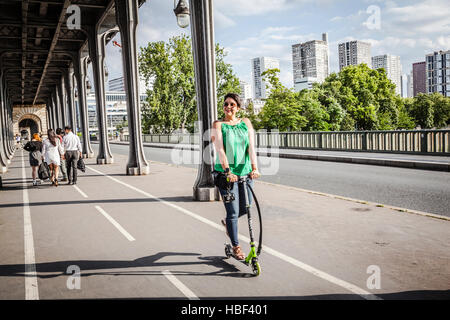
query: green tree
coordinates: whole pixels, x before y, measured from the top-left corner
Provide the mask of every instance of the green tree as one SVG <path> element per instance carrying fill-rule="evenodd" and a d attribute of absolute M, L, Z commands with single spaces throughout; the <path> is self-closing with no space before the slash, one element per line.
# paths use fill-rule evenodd
<path fill-rule="evenodd" d="M 147 88 L 147 99 L 142 109 L 142 125 L 144 132 L 148 132 L 151 128 L 153 132 L 160 133 L 168 133 L 179 127 L 181 123 L 181 119 L 177 111 L 177 95 L 172 93 L 176 90 L 174 72 L 174 61 L 169 45 L 162 41 L 148 43 L 147 47 L 141 49 L 139 56 L 139 67 L 141 76 L 144 78 Z M 150 83 L 152 84 L 151 89 L 148 88 Z"/>
<path fill-rule="evenodd" d="M 197 119 L 196 97 L 192 48 L 190 37 L 184 35 L 171 38 L 168 43 L 162 41 L 148 43 L 146 47 L 140 47 L 139 66 L 140 73 L 145 81 L 147 89 L 147 99 L 142 110 L 142 125 L 144 132 L 169 133 L 177 129 L 186 129 L 192 133 L 194 129 L 194 123 Z M 230 64 L 225 63 L 224 59 L 226 55 L 225 50 L 216 44 L 216 72 L 218 105 L 222 105 L 223 98 L 227 92 L 234 92 L 239 93 L 239 80 L 234 74 Z M 218 110 L 223 112 L 221 106 Z"/>
<path fill-rule="evenodd" d="M 223 119 L 224 115 L 223 108 L 223 101 L 226 94 L 230 92 L 240 94 L 240 87 L 239 80 L 233 72 L 231 64 L 227 64 L 225 61 L 226 53 L 217 43 L 215 47 L 216 61 L 216 81 L 217 99 L 217 103 L 218 119 Z"/>
<path fill-rule="evenodd" d="M 397 99 L 398 111 L 398 120 L 396 129 L 403 129 L 410 130 L 415 128 L 416 126 L 413 117 L 411 117 L 409 113 L 410 107 L 412 104 L 414 100 L 411 98 L 402 98 L 398 97 Z"/>
<path fill-rule="evenodd" d="M 341 130 L 348 129 L 352 121 L 349 120 L 349 116 L 353 119 L 356 129 L 361 130 L 392 129 L 397 125 L 398 119 L 398 112 L 396 102 L 395 86 L 387 77 L 384 69 L 372 70 L 366 64 L 362 64 L 355 66 L 349 66 L 344 68 L 338 73 L 333 73 L 318 87 L 324 90 L 323 96 L 333 102 L 333 108 L 337 113 L 337 117 L 330 118 L 333 122 L 333 128 L 340 127 Z M 338 121 L 344 121 L 345 118 L 345 126 L 340 125 Z M 323 98 L 322 104 L 326 103 Z"/>
<path fill-rule="evenodd" d="M 415 98 L 410 111 L 412 116 L 417 124 L 423 129 L 432 128 L 434 124 L 434 108 L 433 101 L 430 95 L 419 93 Z"/>
<path fill-rule="evenodd" d="M 450 124 L 450 99 L 449 97 L 445 97 L 442 95 L 438 93 L 433 93 L 431 96 L 431 100 L 433 101 L 434 107 L 434 116 L 433 114 L 434 122 L 434 127 L 436 128 L 440 128 L 444 127 L 448 124 Z"/>
<path fill-rule="evenodd" d="M 269 85 L 270 95 L 266 100 L 265 104 L 260 113 L 261 125 L 266 129 L 277 129 L 280 131 L 293 131 L 300 130 L 307 124 L 307 120 L 302 114 L 303 109 L 298 94 L 283 86 L 280 81 L 278 75 L 280 71 L 279 69 L 270 69 L 262 73 L 263 78 Z"/>

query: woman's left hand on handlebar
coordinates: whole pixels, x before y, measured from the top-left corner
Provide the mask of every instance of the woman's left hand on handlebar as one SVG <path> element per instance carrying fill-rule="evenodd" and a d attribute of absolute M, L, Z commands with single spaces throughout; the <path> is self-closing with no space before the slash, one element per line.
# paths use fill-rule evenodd
<path fill-rule="evenodd" d="M 250 178 L 253 179 L 259 178 L 261 175 L 259 171 L 257 170 L 259 169 L 254 169 L 250 174 Z"/>

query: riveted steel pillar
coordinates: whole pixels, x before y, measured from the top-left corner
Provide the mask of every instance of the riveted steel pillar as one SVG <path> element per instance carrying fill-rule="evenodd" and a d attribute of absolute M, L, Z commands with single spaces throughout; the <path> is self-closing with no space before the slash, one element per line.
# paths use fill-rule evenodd
<path fill-rule="evenodd" d="M 72 68 L 68 68 L 64 74 L 64 82 L 67 100 L 67 107 L 68 111 L 67 124 L 71 126 L 74 133 L 76 133 L 76 118 L 74 102 L 73 95 L 73 80 L 72 75 L 73 71 Z"/>
<path fill-rule="evenodd" d="M 67 122 L 66 102 L 64 88 L 64 78 L 65 77 L 61 76 L 60 81 L 57 86 L 57 92 L 59 103 L 60 109 L 59 107 L 61 121 L 58 126 L 58 127 L 63 129 Z"/>
<path fill-rule="evenodd" d="M 11 161 L 12 154 L 11 153 L 8 145 L 9 133 L 8 135 L 7 114 L 7 106 L 8 104 L 6 92 L 6 84 L 3 77 L 2 76 L 1 83 L 2 81 L 2 86 L 1 90 L 2 94 L 2 106 L 0 110 L 0 118 L 2 124 L 1 133 L 3 138 L 2 140 L 2 144 L 4 155 L 5 155 L 7 164 L 9 164 Z"/>
<path fill-rule="evenodd" d="M 13 155 L 16 147 L 15 146 L 13 136 L 13 123 L 12 118 L 13 120 L 12 113 L 12 105 L 10 101 L 8 101 L 8 107 L 9 105 L 8 111 L 8 115 L 7 119 L 8 125 L 8 145 L 11 155 Z"/>
<path fill-rule="evenodd" d="M 47 102 L 46 108 L 47 114 L 47 128 L 51 128 L 53 127 L 52 110 L 50 99 Z M 42 134 L 46 134 L 46 132 L 42 132 Z"/>
<path fill-rule="evenodd" d="M 104 62 L 105 56 L 105 38 L 108 33 L 98 34 L 94 27 L 88 32 L 89 50 L 89 54 L 92 65 L 96 98 L 98 131 L 99 145 L 99 152 L 97 158 L 97 164 L 104 164 L 113 163 L 113 158 L 108 141 L 108 137 L 106 115 L 105 78 Z"/>
<path fill-rule="evenodd" d="M 122 54 L 124 81 L 125 89 L 127 100 L 127 108 L 129 135 L 129 154 L 126 172 L 129 175 L 139 175 L 148 174 L 150 170 L 143 151 L 140 104 L 139 91 L 138 63 L 137 58 L 136 30 L 138 23 L 138 0 L 133 0 L 129 1 L 115 0 L 116 16 L 118 26 L 119 26 L 122 44 Z"/>
<path fill-rule="evenodd" d="M 0 173 L 3 173 L 7 171 L 8 160 L 3 143 L 6 138 L 6 136 L 4 133 L 4 125 L 2 119 L 0 119 Z M 0 110 L 3 110 L 5 107 L 3 91 L 3 71 L 0 75 Z"/>
<path fill-rule="evenodd" d="M 216 94 L 215 59 L 215 50 L 213 20 L 213 13 L 212 0 L 190 0 L 191 22 L 191 28 L 193 47 L 194 65 L 196 85 L 196 91 L 199 126 L 200 142 L 200 157 L 201 161 L 195 183 L 193 187 L 193 199 L 199 201 L 207 201 L 218 200 L 218 196 L 211 173 L 213 169 L 214 159 L 214 150 L 211 141 L 211 129 L 213 121 L 217 119 Z"/>
<path fill-rule="evenodd" d="M 82 136 L 82 153 L 85 158 L 92 158 L 94 155 L 90 142 L 89 130 L 88 113 L 88 109 L 86 99 L 86 93 L 87 67 L 88 57 L 81 57 L 81 53 L 78 53 L 74 60 L 74 73 L 76 78 L 77 84 L 78 104 L 80 115 L 80 125 Z"/>
<path fill-rule="evenodd" d="M 11 104 L 10 100 L 7 95 L 7 91 L 6 90 L 4 91 L 5 99 L 4 117 L 5 135 L 5 146 L 6 154 L 9 160 L 8 161 L 10 162 L 13 156 L 14 151 L 14 147 L 11 146 L 11 125 L 10 127 L 11 121 L 11 114 L 10 112 Z"/>
<path fill-rule="evenodd" d="M 56 128 L 60 127 L 62 121 L 61 120 L 61 114 L 59 98 L 58 89 L 58 85 L 57 85 L 54 90 L 52 94 L 53 104 L 54 104 L 55 116 L 55 120 L 54 127 L 51 129 L 56 130 Z"/>
<path fill-rule="evenodd" d="M 55 129 L 57 126 L 57 116 L 56 105 L 55 101 L 54 94 L 52 93 L 49 99 L 49 106 L 51 110 L 52 119 L 51 120 L 51 127 L 48 128 Z"/>

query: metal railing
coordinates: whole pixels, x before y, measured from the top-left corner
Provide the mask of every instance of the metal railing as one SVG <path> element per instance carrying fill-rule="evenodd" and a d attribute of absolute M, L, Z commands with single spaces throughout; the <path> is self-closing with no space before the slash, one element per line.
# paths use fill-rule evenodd
<path fill-rule="evenodd" d="M 450 155 L 450 130 L 397 130 L 395 131 L 336 131 L 330 132 L 326 131 L 318 132 L 274 132 L 260 131 L 256 133 L 256 146 L 260 148 L 268 148 L 275 147 L 289 149 L 322 150 L 366 152 L 377 152 L 398 153 L 417 154 L 440 155 Z M 199 144 L 199 136 L 196 134 L 145 134 L 143 137 L 143 143 L 195 144 Z M 124 136 L 124 141 L 128 141 L 128 136 Z"/>

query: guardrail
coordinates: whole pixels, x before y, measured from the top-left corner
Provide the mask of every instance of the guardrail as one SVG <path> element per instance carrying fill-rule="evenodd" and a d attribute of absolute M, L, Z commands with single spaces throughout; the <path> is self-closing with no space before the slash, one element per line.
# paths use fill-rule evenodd
<path fill-rule="evenodd" d="M 260 148 L 269 148 L 274 147 L 290 149 L 323 150 L 365 152 L 378 152 L 435 155 L 450 155 L 450 130 L 397 130 L 395 131 L 335 131 L 331 132 L 327 131 L 315 132 L 274 132 L 260 131 L 256 133 L 256 146 Z M 143 143 L 195 144 L 199 144 L 199 136 L 196 134 L 145 134 L 143 137 Z M 128 136 L 124 136 L 124 141 L 128 141 Z"/>

